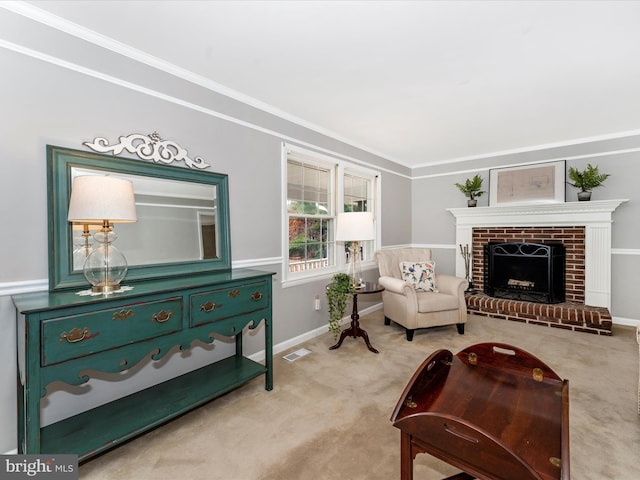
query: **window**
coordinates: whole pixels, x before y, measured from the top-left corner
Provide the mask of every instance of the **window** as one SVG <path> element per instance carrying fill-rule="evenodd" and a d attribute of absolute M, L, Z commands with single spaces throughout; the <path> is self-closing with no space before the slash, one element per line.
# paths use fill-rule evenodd
<path fill-rule="evenodd" d="M 306 271 L 329 266 L 329 260 L 332 256 L 329 252 L 329 230 L 333 215 L 333 209 L 331 199 L 331 181 L 333 174 L 333 168 L 298 160 L 288 159 L 287 164 L 287 194 L 288 238 L 289 246 L 288 250 L 289 272 Z"/>
<path fill-rule="evenodd" d="M 367 208 L 372 197 L 371 192 L 372 183 L 370 179 L 357 176 L 353 174 L 345 173 L 344 176 L 344 211 L 347 212 L 370 211 Z"/>
<path fill-rule="evenodd" d="M 283 275 L 284 281 L 291 281 L 330 274 L 346 269 L 346 263 L 350 261 L 348 257 L 348 245 L 340 244 L 336 245 L 335 238 L 336 214 L 340 211 L 373 211 L 375 216 L 378 184 L 378 173 L 331 157 L 287 145 L 283 149 L 283 167 L 286 189 L 284 195 L 286 199 L 286 232 L 284 238 L 284 257 Z M 364 242 L 361 254 L 364 262 L 373 260 L 373 255 L 377 242 L 373 241 Z"/>

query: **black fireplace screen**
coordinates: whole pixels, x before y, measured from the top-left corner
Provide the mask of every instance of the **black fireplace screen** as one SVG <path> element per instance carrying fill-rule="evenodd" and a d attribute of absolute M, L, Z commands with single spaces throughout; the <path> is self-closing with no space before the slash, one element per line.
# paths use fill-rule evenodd
<path fill-rule="evenodd" d="M 492 242 L 484 245 L 484 290 L 486 294 L 495 297 L 543 303 L 559 303 L 565 301 L 565 246 L 559 243 L 544 243 L 546 244 L 516 242 L 502 243 Z"/>

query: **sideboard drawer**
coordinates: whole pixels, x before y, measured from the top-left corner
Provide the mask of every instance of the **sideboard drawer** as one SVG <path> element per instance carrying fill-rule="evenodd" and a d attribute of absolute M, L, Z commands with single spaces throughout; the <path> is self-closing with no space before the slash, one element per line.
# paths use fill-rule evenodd
<path fill-rule="evenodd" d="M 270 304 L 268 282 L 259 282 L 190 295 L 191 316 L 191 325 L 195 326 L 218 321 L 226 318 L 267 308 Z"/>
<path fill-rule="evenodd" d="M 41 361 L 43 366 L 49 365 L 98 352 L 123 345 L 129 344 L 178 331 L 182 328 L 183 297 L 174 297 L 169 299 L 102 310 L 89 313 L 62 317 L 44 321 L 42 325 L 42 356 Z"/>

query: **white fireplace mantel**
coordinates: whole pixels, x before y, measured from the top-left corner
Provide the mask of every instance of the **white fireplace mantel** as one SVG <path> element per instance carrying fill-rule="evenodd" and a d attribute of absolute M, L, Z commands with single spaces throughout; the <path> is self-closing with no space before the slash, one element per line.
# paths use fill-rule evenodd
<path fill-rule="evenodd" d="M 456 245 L 472 245 L 472 231 L 474 227 L 513 227 L 580 226 L 585 226 L 585 304 L 610 308 L 611 298 L 611 231 L 612 215 L 617 207 L 628 200 L 615 200 L 538 204 L 446 209 L 456 218 Z M 456 275 L 463 277 L 465 273 L 463 257 L 457 254 Z"/>

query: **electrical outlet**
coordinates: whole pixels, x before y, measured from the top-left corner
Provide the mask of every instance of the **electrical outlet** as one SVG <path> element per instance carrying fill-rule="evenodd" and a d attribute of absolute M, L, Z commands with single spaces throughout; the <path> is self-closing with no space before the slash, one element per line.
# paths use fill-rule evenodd
<path fill-rule="evenodd" d="M 320 295 L 318 294 L 316 294 L 314 300 L 314 310 L 318 311 L 321 310 L 321 304 Z"/>

